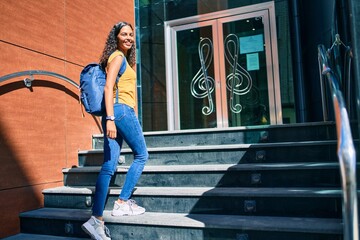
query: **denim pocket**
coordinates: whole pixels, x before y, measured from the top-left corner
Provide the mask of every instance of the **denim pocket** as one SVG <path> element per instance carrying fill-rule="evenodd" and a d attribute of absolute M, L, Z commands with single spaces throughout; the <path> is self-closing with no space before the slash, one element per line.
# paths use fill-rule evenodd
<path fill-rule="evenodd" d="M 127 105 L 119 103 L 121 104 L 114 104 L 114 111 L 115 121 L 119 121 L 126 116 L 126 106 Z"/>

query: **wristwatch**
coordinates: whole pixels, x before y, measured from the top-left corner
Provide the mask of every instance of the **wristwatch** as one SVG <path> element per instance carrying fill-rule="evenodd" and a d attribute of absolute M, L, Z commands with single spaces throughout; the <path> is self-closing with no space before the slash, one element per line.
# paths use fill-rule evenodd
<path fill-rule="evenodd" d="M 109 120 L 114 121 L 115 119 L 115 117 L 113 116 L 106 116 L 106 120 Z"/>

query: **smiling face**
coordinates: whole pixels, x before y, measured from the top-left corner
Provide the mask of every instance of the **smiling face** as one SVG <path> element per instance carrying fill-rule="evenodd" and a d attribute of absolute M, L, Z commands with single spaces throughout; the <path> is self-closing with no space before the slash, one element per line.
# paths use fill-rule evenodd
<path fill-rule="evenodd" d="M 117 37 L 118 39 L 118 49 L 120 50 L 126 55 L 128 50 L 132 47 L 134 40 L 134 34 L 132 29 L 130 26 L 126 25 L 127 26 L 122 27 Z"/>

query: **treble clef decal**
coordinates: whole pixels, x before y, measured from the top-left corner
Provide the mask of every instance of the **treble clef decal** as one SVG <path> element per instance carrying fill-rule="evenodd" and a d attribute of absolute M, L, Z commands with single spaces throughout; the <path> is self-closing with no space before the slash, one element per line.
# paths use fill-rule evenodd
<path fill-rule="evenodd" d="M 202 38 L 199 43 L 198 47 L 198 51 L 201 67 L 201 68 L 192 79 L 190 87 L 191 93 L 194 97 L 199 99 L 207 97 L 209 106 L 204 106 L 202 109 L 202 113 L 205 115 L 210 115 L 214 110 L 214 106 L 212 96 L 211 94 L 214 90 L 214 78 L 208 75 L 207 70 L 211 63 L 213 59 L 213 50 L 212 41 L 208 38 Z"/>
<path fill-rule="evenodd" d="M 252 87 L 253 82 L 251 76 L 248 71 L 247 71 L 238 63 L 239 47 L 239 42 L 237 36 L 234 34 L 229 34 L 225 39 L 225 56 L 227 61 L 231 67 L 231 72 L 226 78 L 226 84 L 227 88 L 230 92 L 230 108 L 232 112 L 237 113 L 241 113 L 243 106 L 239 103 L 235 104 L 234 95 L 245 95 L 249 93 Z"/>

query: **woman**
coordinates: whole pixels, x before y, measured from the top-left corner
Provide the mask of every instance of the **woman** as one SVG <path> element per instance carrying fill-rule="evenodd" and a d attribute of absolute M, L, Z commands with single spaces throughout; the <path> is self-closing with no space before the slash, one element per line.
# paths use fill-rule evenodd
<path fill-rule="evenodd" d="M 106 116 L 102 116 L 102 123 L 104 135 L 104 161 L 96 183 L 94 202 L 92 210 L 92 216 L 87 222 L 82 225 L 83 230 L 87 233 L 94 239 L 111 239 L 109 231 L 104 225 L 103 214 L 106 199 L 111 178 L 115 173 L 123 141 L 125 140 L 134 153 L 134 160 L 128 171 L 122 190 L 117 201 L 115 201 L 112 216 L 133 215 L 137 215 L 145 213 L 145 209 L 137 205 L 130 197 L 135 186 L 143 170 L 145 164 L 148 158 L 148 154 L 145 141 L 142 130 L 134 110 L 136 103 L 136 73 L 132 68 L 135 64 L 135 56 L 134 35 L 132 26 L 128 23 L 124 22 L 120 22 L 113 27 L 108 36 L 103 53 L 100 59 L 100 65 L 106 70 L 107 74 L 106 84 L 104 88 L 104 94 L 106 110 Z M 116 86 L 116 79 L 119 73 L 123 61 L 127 61 L 126 65 L 126 69 L 119 79 Z M 116 91 L 118 91 L 118 101 L 116 101 Z"/>

